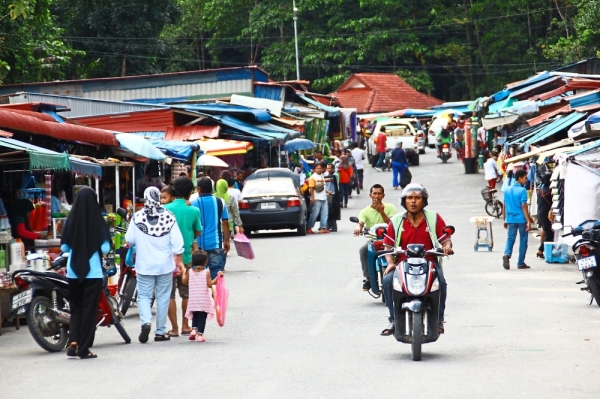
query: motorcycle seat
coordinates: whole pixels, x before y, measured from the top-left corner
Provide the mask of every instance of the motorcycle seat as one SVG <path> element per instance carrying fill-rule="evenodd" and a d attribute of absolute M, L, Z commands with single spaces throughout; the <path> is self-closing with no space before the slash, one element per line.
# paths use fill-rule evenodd
<path fill-rule="evenodd" d="M 491 193 L 496 193 L 497 191 L 497 189 L 489 189 L 488 192 Z"/>

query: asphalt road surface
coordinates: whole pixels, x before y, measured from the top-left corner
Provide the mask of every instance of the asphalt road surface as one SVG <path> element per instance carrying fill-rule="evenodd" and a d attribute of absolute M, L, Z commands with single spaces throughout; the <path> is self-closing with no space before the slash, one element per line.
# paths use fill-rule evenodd
<path fill-rule="evenodd" d="M 596 381 L 600 374 L 600 310 L 574 283 L 582 278 L 574 265 L 547 264 L 535 256 L 536 241 L 532 236 L 526 262 L 532 270 L 503 270 L 501 259 L 506 233 L 499 222 L 494 223 L 495 247 L 491 253 L 484 249 L 474 253 L 475 227 L 467 219 L 484 214 L 484 203 L 479 192 L 484 185 L 483 174 L 466 176 L 455 158 L 443 165 L 430 150 L 421 157 L 421 166 L 411 168 L 413 181 L 423 183 L 430 192 L 429 208 L 437 211 L 457 229 L 453 240 L 456 253 L 444 266 L 448 287 L 445 333 L 437 342 L 423 346 L 423 361 L 411 362 L 409 345 L 378 335 L 387 326 L 387 311 L 384 305 L 361 290 L 361 274 L 357 252 L 364 238 L 355 238 L 348 218 L 370 203 L 365 191 L 351 199 L 336 234 L 297 237 L 291 232 L 260 233 L 251 239 L 257 258 L 251 262 L 231 254 L 228 259 L 226 277 L 230 295 L 226 326 L 220 329 L 214 320 L 207 324 L 205 343 L 189 342 L 185 336 L 167 342 L 140 344 L 137 340 L 140 326 L 136 307 L 126 317 L 125 326 L 134 341 L 126 346 L 114 328 L 98 328 L 94 349 L 99 358 L 84 362 L 66 357 L 66 353 L 46 353 L 34 342 L 25 326 L 19 332 L 9 327 L 0 339 L 0 398 L 165 398 L 194 397 L 223 398 L 364 398 L 375 397 L 430 398 L 588 398 L 597 397 Z M 386 187 L 386 201 L 399 205 L 400 191 L 391 190 L 391 172 L 377 172 L 368 166 L 365 178 L 365 188 L 379 181 Z"/>

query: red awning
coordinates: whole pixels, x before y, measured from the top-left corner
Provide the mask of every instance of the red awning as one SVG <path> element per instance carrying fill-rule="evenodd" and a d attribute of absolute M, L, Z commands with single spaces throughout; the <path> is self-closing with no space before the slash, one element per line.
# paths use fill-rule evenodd
<path fill-rule="evenodd" d="M 91 116 L 84 117 L 70 118 L 70 120 L 75 121 L 83 125 L 96 128 L 128 133 L 133 132 L 158 131 L 165 131 L 174 125 L 174 112 L 170 109 L 154 109 L 156 110 L 135 111 L 123 113 Z"/>
<path fill-rule="evenodd" d="M 203 138 L 218 138 L 220 129 L 219 125 L 210 126 L 200 125 L 193 125 L 191 126 L 177 126 L 171 127 L 166 130 L 165 136 L 165 140 L 184 141 L 192 141 L 199 140 Z"/>
<path fill-rule="evenodd" d="M 119 147 L 120 145 L 114 134 L 108 131 L 70 124 L 64 123 L 59 123 L 55 121 L 43 120 L 37 116 L 24 115 L 20 113 L 0 109 L 0 128 L 2 128 L 49 136 L 61 140 L 82 142 L 86 143 Z"/>

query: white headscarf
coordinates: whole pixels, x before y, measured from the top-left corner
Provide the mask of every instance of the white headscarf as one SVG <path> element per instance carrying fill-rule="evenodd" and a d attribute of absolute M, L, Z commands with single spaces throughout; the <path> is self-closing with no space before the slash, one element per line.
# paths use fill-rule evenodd
<path fill-rule="evenodd" d="M 160 237 L 169 233 L 176 221 L 174 215 L 163 207 L 160 202 L 160 191 L 155 187 L 149 187 L 144 192 L 145 203 L 143 209 L 135 213 L 134 218 L 134 224 L 144 233 L 156 237 Z"/>

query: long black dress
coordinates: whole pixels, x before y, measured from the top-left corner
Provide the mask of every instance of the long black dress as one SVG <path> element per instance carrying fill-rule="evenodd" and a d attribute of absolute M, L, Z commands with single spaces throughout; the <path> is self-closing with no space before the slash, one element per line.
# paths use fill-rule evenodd
<path fill-rule="evenodd" d="M 554 241 L 554 232 L 552 229 L 551 223 L 548 216 L 552 203 L 552 191 L 549 187 L 550 180 L 549 177 L 543 176 L 542 188 L 538 191 L 538 198 L 537 202 L 538 208 L 537 216 L 539 225 L 546 234 L 544 242 L 550 242 Z M 544 243 L 541 243 L 539 250 L 543 252 L 544 250 Z"/>
<path fill-rule="evenodd" d="M 332 180 L 334 188 L 334 193 L 332 196 L 331 201 L 328 205 L 328 228 L 337 228 L 336 220 L 341 220 L 341 212 L 340 205 L 339 190 L 337 177 L 335 174 L 330 176 Z"/>

